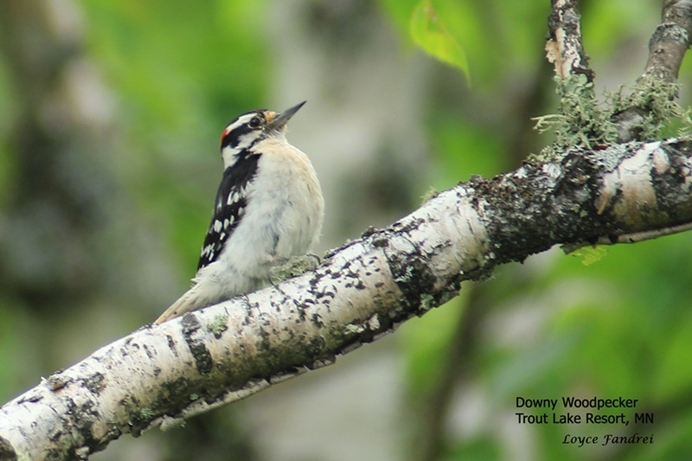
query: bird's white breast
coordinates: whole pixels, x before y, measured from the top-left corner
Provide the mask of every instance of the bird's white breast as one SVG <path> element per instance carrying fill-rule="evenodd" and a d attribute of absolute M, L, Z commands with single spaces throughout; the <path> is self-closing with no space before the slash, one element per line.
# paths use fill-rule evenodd
<path fill-rule="evenodd" d="M 318 240 L 322 227 L 324 207 L 320 186 L 315 171 L 306 155 L 288 143 L 282 135 L 268 138 L 253 146 L 254 151 L 261 153 L 256 176 L 248 188 L 246 213 L 230 238 L 220 257 L 220 263 L 226 267 L 231 266 L 242 273 L 264 278 L 276 258 L 287 258 L 307 253 Z"/>

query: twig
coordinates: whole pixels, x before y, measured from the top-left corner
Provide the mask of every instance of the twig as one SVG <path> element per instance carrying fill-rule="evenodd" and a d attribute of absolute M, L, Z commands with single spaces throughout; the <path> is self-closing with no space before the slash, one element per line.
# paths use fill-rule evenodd
<path fill-rule="evenodd" d="M 686 51 L 690 44 L 689 38 L 692 33 L 692 0 L 665 0 L 662 15 L 662 22 L 656 29 L 649 42 L 649 54 L 644 73 L 639 79 L 653 78 L 672 83 L 677 79 L 679 70 Z"/>
<path fill-rule="evenodd" d="M 584 50 L 581 37 L 580 22 L 580 15 L 577 8 L 577 0 L 552 0 L 552 12 L 548 18 L 549 34 L 546 45 L 547 59 L 554 64 L 556 76 L 562 80 L 580 74 L 586 76 L 588 83 L 593 80 L 594 74 L 588 65 L 588 58 Z"/>
<path fill-rule="evenodd" d="M 629 98 L 629 107 L 613 115 L 613 122 L 618 125 L 618 141 L 623 143 L 646 138 L 652 131 L 645 126 L 659 126 L 666 117 L 665 113 L 661 114 L 657 107 L 666 107 L 665 102 L 672 102 L 677 96 L 677 89 L 675 85 L 683 58 L 687 49 L 690 45 L 690 34 L 692 34 L 692 0 L 665 0 L 662 12 L 662 20 L 649 41 L 649 54 L 644 72 L 637 80 L 635 90 Z"/>
<path fill-rule="evenodd" d="M 692 223 L 684 223 L 665 228 L 619 235 L 617 236 L 604 236 L 600 237 L 593 243 L 580 243 L 561 246 L 563 250 L 567 255 L 587 246 L 602 245 L 631 244 L 654 239 L 687 231 L 692 230 Z"/>

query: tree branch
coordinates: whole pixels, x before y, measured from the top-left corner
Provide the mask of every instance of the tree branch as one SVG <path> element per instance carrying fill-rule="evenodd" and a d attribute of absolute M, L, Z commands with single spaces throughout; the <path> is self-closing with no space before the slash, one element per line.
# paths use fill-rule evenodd
<path fill-rule="evenodd" d="M 677 79 L 679 70 L 686 51 L 690 45 L 690 36 L 692 32 L 692 0 L 664 0 L 661 23 L 654 32 L 649 43 L 649 54 L 644 73 L 637 79 L 637 83 L 633 93 L 629 98 L 629 107 L 614 115 L 613 120 L 618 126 L 618 142 L 626 142 L 642 139 L 642 134 L 646 131 L 643 127 L 651 122 L 660 123 L 661 116 L 656 108 L 662 105 L 661 100 L 673 101 L 677 96 L 677 89 L 674 84 Z"/>
<path fill-rule="evenodd" d="M 686 51 L 690 43 L 689 39 L 692 34 L 692 0 L 665 0 L 662 12 L 662 21 L 653 34 L 649 43 L 649 56 L 645 68 L 644 75 L 639 78 L 649 77 L 672 83 L 677 79 L 679 70 Z"/>
<path fill-rule="evenodd" d="M 552 0 L 552 11 L 548 19 L 549 33 L 545 48 L 549 62 L 553 63 L 556 76 L 563 81 L 570 76 L 584 75 L 588 82 L 593 82 L 594 74 L 588 64 L 588 58 L 584 50 L 581 37 L 580 16 L 577 6 L 577 0 Z"/>
<path fill-rule="evenodd" d="M 273 287 L 199 311 L 154 327 L 145 327 L 103 348 L 76 365 L 55 374 L 0 408 L 0 459 L 84 459 L 127 432 L 136 436 L 154 425 L 166 429 L 194 415 L 243 398 L 279 382 L 333 362 L 338 355 L 345 354 L 388 333 L 412 316 L 419 316 L 457 295 L 461 280 L 475 280 L 487 276 L 499 264 L 516 261 L 559 244 L 618 239 L 622 235 L 660 231 L 692 223 L 690 192 L 692 177 L 691 141 L 672 139 L 664 142 L 632 143 L 595 151 L 572 150 L 545 163 L 535 161 L 492 179 L 475 178 L 433 198 L 416 211 L 384 229 L 372 229 L 358 239 L 330 253 L 327 260 L 314 271 Z"/>

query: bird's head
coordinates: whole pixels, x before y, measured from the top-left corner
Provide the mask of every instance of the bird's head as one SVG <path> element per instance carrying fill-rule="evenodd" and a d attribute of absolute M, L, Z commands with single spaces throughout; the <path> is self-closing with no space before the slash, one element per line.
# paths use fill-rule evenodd
<path fill-rule="evenodd" d="M 225 166 L 232 164 L 240 153 L 250 149 L 258 142 L 269 137 L 284 136 L 286 126 L 289 119 L 304 105 L 306 100 L 280 113 L 264 109 L 253 110 L 240 115 L 230 122 L 221 135 L 221 151 Z"/>

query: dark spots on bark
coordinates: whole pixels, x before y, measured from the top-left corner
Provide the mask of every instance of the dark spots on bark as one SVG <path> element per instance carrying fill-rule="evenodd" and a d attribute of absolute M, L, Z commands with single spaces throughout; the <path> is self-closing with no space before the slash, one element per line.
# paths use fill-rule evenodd
<path fill-rule="evenodd" d="M 4 438 L 0 436 L 0 460 L 5 461 L 15 461 L 18 459 L 15 451 L 10 442 Z"/>
<path fill-rule="evenodd" d="M 48 461 L 57 461 L 65 459 L 66 455 L 66 453 L 61 449 L 49 449 L 47 453 L 46 454 L 45 460 Z M 72 458 L 74 458 L 74 453 L 72 453 Z M 74 459 L 78 459 L 80 458 L 76 458 Z"/>
<path fill-rule="evenodd" d="M 687 162 L 687 158 L 678 154 L 680 151 L 688 153 L 692 147 L 692 142 L 681 142 L 677 144 L 675 149 L 664 143 L 661 145 L 661 149 L 667 153 L 671 163 L 670 169 L 660 174 L 654 170 L 651 175 L 654 188 L 656 192 L 656 198 L 658 207 L 665 212 L 667 216 L 674 221 L 685 222 L 685 216 L 689 215 L 692 204 L 685 205 L 688 192 L 685 186 L 687 180 L 690 173 L 690 168 Z"/>
<path fill-rule="evenodd" d="M 147 345 L 144 345 L 143 347 L 147 356 L 149 359 L 153 359 L 154 357 L 154 355 L 151 350 Z"/>
<path fill-rule="evenodd" d="M 323 322 L 319 313 L 316 312 L 312 314 L 311 320 L 313 324 L 314 325 L 319 328 L 323 328 L 325 326 Z"/>
<path fill-rule="evenodd" d="M 303 352 L 306 357 L 325 359 L 325 350 L 327 349 L 327 345 L 325 339 L 321 337 L 314 337 L 304 343 Z"/>
<path fill-rule="evenodd" d="M 330 291 L 326 289 L 323 290 L 319 292 L 315 292 L 315 296 L 316 300 L 321 301 L 325 298 L 333 299 L 337 296 L 336 295 L 335 291 Z"/>
<path fill-rule="evenodd" d="M 62 439 L 68 437 L 79 442 L 67 455 L 62 451 L 58 458 L 52 459 L 85 459 L 83 455 L 78 454 L 76 450 L 86 451 L 82 448 L 85 447 L 88 449 L 87 453 L 101 450 L 107 444 L 107 440 L 98 440 L 94 438 L 92 429 L 95 423 L 97 423 L 100 419 L 96 404 L 89 400 L 79 405 L 73 400 L 68 398 L 65 402 L 67 408 L 66 415 L 70 420 L 69 423 L 70 430 L 69 434 L 65 433 L 58 426 L 48 432 L 49 440 L 59 445 L 64 442 Z M 50 457 L 58 454 L 58 452 L 48 453 L 45 459 L 51 459 Z"/>
<path fill-rule="evenodd" d="M 403 299 L 409 312 L 413 309 L 418 309 L 423 303 L 423 298 L 434 291 L 435 278 L 428 267 L 422 260 L 419 254 L 414 253 L 405 255 L 394 254 L 389 256 L 388 260 L 390 269 L 395 282 L 403 295 Z"/>
<path fill-rule="evenodd" d="M 170 335 L 166 335 L 168 346 L 175 356 L 178 357 L 178 353 L 175 342 L 172 336 Z"/>
<path fill-rule="evenodd" d="M 92 394 L 99 395 L 102 390 L 106 387 L 104 375 L 100 373 L 96 373 L 84 381 L 84 385 Z"/>
<path fill-rule="evenodd" d="M 307 318 L 306 312 L 304 307 L 298 304 L 295 305 L 296 313 L 297 311 L 299 321 L 302 322 L 306 320 Z"/>
<path fill-rule="evenodd" d="M 213 360 L 209 351 L 202 340 L 194 337 L 196 332 L 201 329 L 201 325 L 197 319 L 197 316 L 193 313 L 188 313 L 183 318 L 181 322 L 183 329 L 183 336 L 193 357 L 197 369 L 200 374 L 205 375 L 211 372 L 213 367 Z"/>
<path fill-rule="evenodd" d="M 163 394 L 168 397 L 174 398 L 174 399 L 188 391 L 188 381 L 186 378 L 182 377 L 171 381 L 164 382 L 162 385 Z"/>
<path fill-rule="evenodd" d="M 371 243 L 374 247 L 378 248 L 382 248 L 386 247 L 390 244 L 389 243 L 388 239 L 380 237 L 378 238 L 374 238 Z"/>
<path fill-rule="evenodd" d="M 62 374 L 62 371 L 57 371 L 59 372 L 54 373 L 47 378 L 47 383 L 50 389 L 54 391 L 61 389 L 71 382 L 70 379 Z"/>

